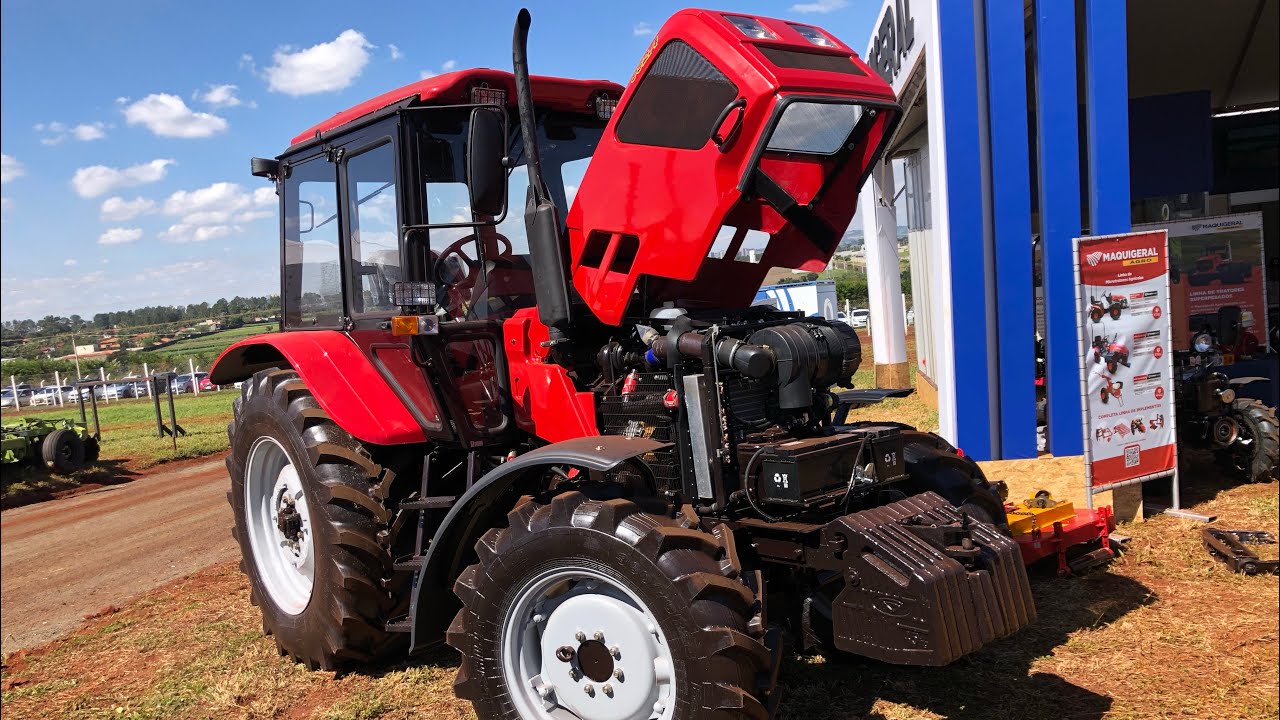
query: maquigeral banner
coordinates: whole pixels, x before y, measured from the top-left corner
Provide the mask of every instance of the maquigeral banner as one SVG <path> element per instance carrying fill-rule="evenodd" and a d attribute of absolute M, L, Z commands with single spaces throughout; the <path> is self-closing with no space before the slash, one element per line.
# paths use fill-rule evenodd
<path fill-rule="evenodd" d="M 1083 396 L 1087 474 L 1091 487 L 1164 476 L 1176 469 L 1170 331 L 1167 235 L 1164 230 L 1077 239 L 1077 268 L 1081 385 Z"/>

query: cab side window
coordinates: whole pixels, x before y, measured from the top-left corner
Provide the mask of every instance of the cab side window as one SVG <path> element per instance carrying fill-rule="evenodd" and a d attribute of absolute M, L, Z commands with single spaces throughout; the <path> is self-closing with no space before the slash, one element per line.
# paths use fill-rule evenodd
<path fill-rule="evenodd" d="M 283 300 L 286 326 L 294 328 L 339 327 L 344 313 L 340 265 L 337 168 L 321 155 L 292 166 L 284 185 Z"/>
<path fill-rule="evenodd" d="M 352 314 L 390 314 L 396 311 L 392 298 L 392 285 L 403 278 L 399 241 L 394 146 L 389 141 L 353 156 L 346 161 L 346 180 L 350 231 L 348 284 L 351 296 Z"/>

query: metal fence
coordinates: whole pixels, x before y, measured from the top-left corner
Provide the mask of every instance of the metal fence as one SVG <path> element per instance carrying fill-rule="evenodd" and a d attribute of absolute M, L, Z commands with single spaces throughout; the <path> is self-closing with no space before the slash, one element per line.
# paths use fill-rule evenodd
<path fill-rule="evenodd" d="M 5 380 L 0 406 L 7 410 L 78 405 L 80 395 L 91 392 L 97 401 L 107 404 L 133 398 L 151 398 L 157 390 L 163 394 L 167 388 L 165 382 L 175 382 L 174 392 L 198 394 L 209 391 L 200 389 L 201 380 L 208 376 L 192 358 L 188 358 L 185 369 L 181 367 L 152 368 L 145 362 L 138 368 L 130 368 L 122 373 L 111 373 L 100 367 L 97 376 L 75 378 L 56 371 L 49 377 L 26 378 L 24 383 L 11 373 Z M 171 377 L 172 381 L 149 382 L 153 375 Z M 77 383 L 87 383 L 84 387 L 77 388 Z"/>

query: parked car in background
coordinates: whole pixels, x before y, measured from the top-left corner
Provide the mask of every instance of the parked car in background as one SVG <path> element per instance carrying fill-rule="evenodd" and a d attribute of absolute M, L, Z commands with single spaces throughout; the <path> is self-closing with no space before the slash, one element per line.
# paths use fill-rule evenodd
<path fill-rule="evenodd" d="M 4 388 L 0 393 L 0 407 L 7 408 L 19 408 L 21 404 L 26 403 L 30 395 L 30 391 L 25 391 L 19 390 L 16 394 L 12 388 Z"/>
<path fill-rule="evenodd" d="M 61 386 L 46 386 L 33 390 L 29 404 L 33 406 L 40 406 L 57 405 L 60 397 L 62 403 L 76 403 L 76 395 L 74 387 L 69 385 Z"/>
<path fill-rule="evenodd" d="M 141 398 L 149 396 L 147 386 L 148 382 L 147 378 L 135 376 L 131 376 L 120 379 L 119 383 L 128 386 L 128 392 L 127 397 Z"/>
<path fill-rule="evenodd" d="M 201 392 L 205 392 L 216 391 L 220 389 L 220 386 L 214 385 L 207 375 L 200 379 L 199 384 L 199 388 Z"/>
<path fill-rule="evenodd" d="M 182 374 L 175 377 L 173 381 L 173 392 L 177 394 L 189 392 L 193 392 L 195 387 L 194 383 L 208 377 L 208 372 L 199 372 L 192 374 Z"/>
<path fill-rule="evenodd" d="M 867 309 L 853 309 L 850 314 L 850 325 L 855 328 L 863 328 L 868 327 L 869 323 L 870 311 Z"/>

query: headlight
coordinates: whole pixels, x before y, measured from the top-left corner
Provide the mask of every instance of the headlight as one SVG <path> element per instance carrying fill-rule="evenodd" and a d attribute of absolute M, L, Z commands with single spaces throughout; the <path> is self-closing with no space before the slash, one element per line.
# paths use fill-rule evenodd
<path fill-rule="evenodd" d="M 1220 400 L 1225 404 L 1232 404 L 1236 398 L 1236 392 L 1232 388 L 1228 388 L 1221 391 L 1219 395 Z"/>
<path fill-rule="evenodd" d="M 1196 336 L 1193 341 L 1193 347 L 1196 352 L 1203 353 L 1207 352 L 1213 348 L 1212 338 L 1208 333 L 1203 333 Z"/>
<path fill-rule="evenodd" d="M 814 27 L 803 25 L 788 23 L 790 27 L 812 44 L 818 46 L 836 48 L 836 43 L 822 31 Z"/>
<path fill-rule="evenodd" d="M 777 36 L 760 22 L 754 18 L 737 15 L 724 15 L 725 19 L 732 24 L 741 32 L 746 36 L 750 38 L 764 40 L 776 40 Z"/>

